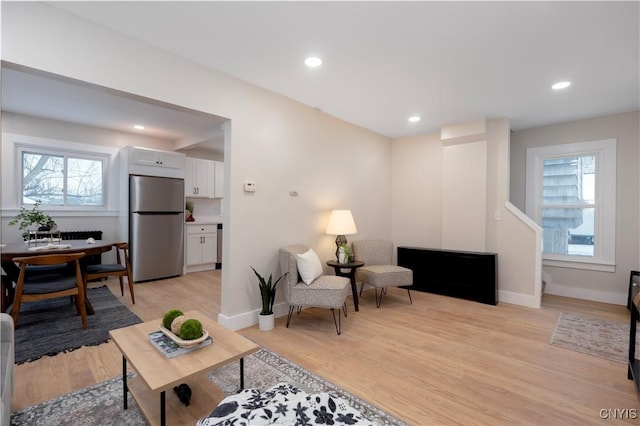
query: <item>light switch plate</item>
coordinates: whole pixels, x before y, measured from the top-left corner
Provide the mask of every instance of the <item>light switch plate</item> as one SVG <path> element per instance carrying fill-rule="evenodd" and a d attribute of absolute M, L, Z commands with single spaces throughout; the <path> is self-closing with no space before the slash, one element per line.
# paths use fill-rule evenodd
<path fill-rule="evenodd" d="M 247 192 L 255 192 L 256 190 L 256 183 L 252 181 L 245 181 L 244 186 L 244 191 Z"/>

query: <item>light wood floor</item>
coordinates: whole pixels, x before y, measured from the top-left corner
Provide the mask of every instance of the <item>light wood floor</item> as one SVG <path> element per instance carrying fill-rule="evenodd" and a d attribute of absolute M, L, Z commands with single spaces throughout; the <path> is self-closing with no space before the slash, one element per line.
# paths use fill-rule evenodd
<path fill-rule="evenodd" d="M 469 425 L 547 425 L 638 424 L 640 405 L 632 383 L 627 378 L 626 365 L 552 346 L 549 342 L 560 311 L 580 312 L 604 318 L 627 321 L 629 314 L 625 307 L 582 301 L 547 295 L 540 310 L 505 304 L 494 306 L 413 291 L 413 304 L 409 305 L 406 290 L 390 289 L 380 308 L 376 310 L 372 292 L 364 292 L 359 312 L 354 312 L 351 303 L 348 317 L 343 320 L 343 335 L 336 335 L 329 310 L 310 309 L 293 318 L 290 328 L 285 328 L 284 318 L 277 319 L 275 330 L 263 333 L 253 326 L 240 332 L 247 337 L 414 425 L 464 424 Z M 119 375 L 122 358 L 112 342 L 95 347 L 90 347 L 16 366 L 13 410 L 19 409 Z M 189 274 L 179 278 L 135 285 L 137 304 L 132 305 L 127 290 L 121 300 L 144 321 L 159 318 L 169 308 L 199 309 L 216 317 L 219 311 L 220 289 L 220 271 Z M 609 409 L 627 413 L 626 419 L 601 419 L 600 411 Z M 120 297 L 116 280 L 108 282 L 110 289 Z"/>

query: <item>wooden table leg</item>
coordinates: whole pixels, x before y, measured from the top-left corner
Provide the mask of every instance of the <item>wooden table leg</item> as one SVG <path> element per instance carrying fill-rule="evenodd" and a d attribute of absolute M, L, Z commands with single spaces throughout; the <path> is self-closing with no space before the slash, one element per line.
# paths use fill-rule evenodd
<path fill-rule="evenodd" d="M 244 358 L 240 358 L 240 391 L 244 390 Z"/>
<path fill-rule="evenodd" d="M 161 426 L 165 426 L 166 424 L 166 415 L 165 396 L 165 391 L 160 392 L 160 400 L 161 420 Z"/>
<path fill-rule="evenodd" d="M 355 270 L 352 270 L 349 276 L 351 284 L 353 301 L 354 305 L 355 312 L 359 311 L 359 301 L 355 276 Z"/>
<path fill-rule="evenodd" d="M 349 267 L 343 266 L 333 266 L 334 268 L 335 275 L 338 276 L 349 278 L 351 286 L 352 291 L 352 295 L 354 306 L 355 312 L 359 311 L 359 301 L 357 289 L 356 278 L 355 279 L 356 273 L 356 268 Z M 342 272 L 343 267 L 345 269 L 349 269 L 349 272 Z"/>
<path fill-rule="evenodd" d="M 123 355 L 122 360 L 123 358 L 123 364 L 122 362 L 123 368 L 123 400 L 124 410 L 128 409 L 128 405 L 127 400 L 128 402 L 128 398 L 127 373 L 127 362 L 125 357 Z"/>

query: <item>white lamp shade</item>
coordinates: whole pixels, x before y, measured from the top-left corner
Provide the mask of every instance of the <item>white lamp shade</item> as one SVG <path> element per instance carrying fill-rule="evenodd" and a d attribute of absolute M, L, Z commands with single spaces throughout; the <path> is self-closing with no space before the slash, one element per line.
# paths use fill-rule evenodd
<path fill-rule="evenodd" d="M 326 230 L 326 233 L 330 235 L 349 235 L 356 234 L 357 230 L 352 214 L 350 210 L 332 210 L 328 223 Z"/>

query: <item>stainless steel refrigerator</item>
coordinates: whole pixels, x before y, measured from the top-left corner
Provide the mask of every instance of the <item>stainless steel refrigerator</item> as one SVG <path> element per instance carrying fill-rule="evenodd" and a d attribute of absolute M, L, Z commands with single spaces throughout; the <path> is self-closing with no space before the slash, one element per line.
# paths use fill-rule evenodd
<path fill-rule="evenodd" d="M 184 255 L 184 180 L 172 178 L 129 175 L 129 232 L 130 258 L 134 282 L 147 281 L 181 275 L 183 271 Z"/>

